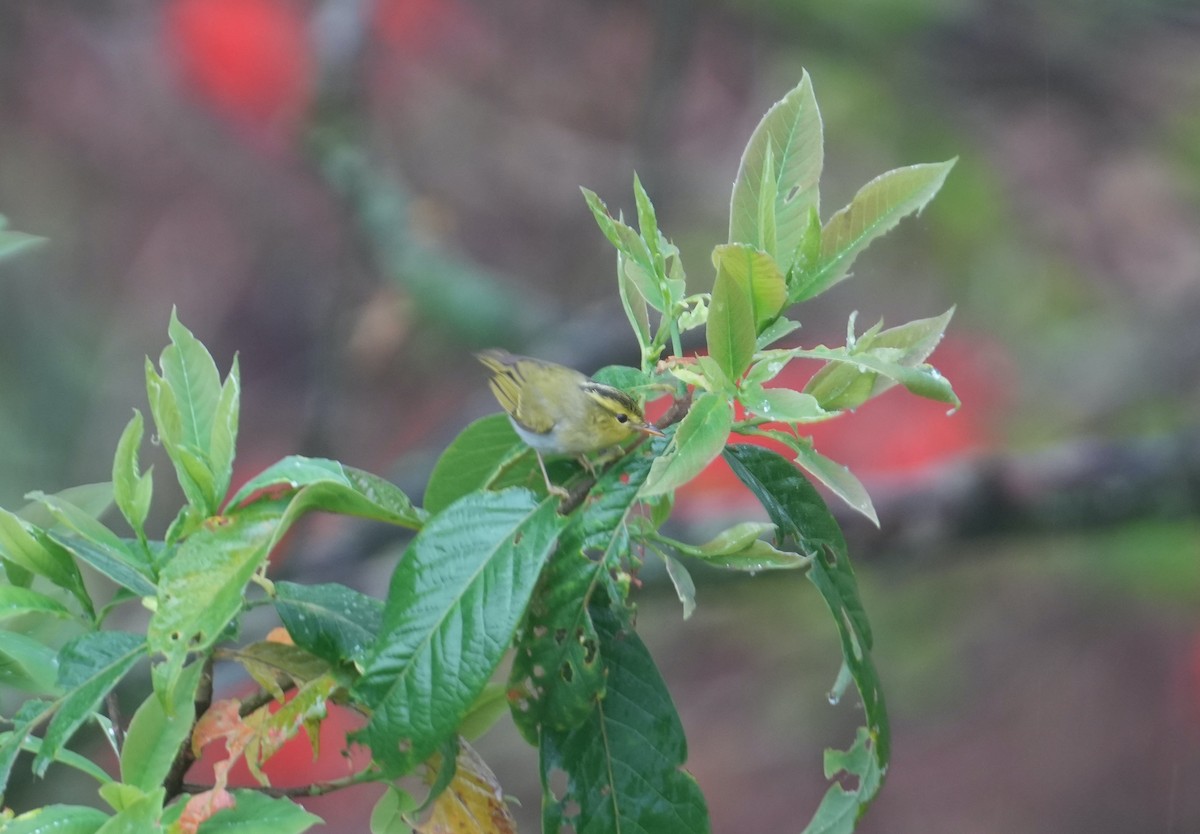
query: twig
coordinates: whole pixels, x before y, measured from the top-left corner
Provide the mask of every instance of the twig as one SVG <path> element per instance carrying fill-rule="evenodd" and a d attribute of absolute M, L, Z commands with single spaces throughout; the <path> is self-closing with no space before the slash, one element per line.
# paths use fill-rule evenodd
<path fill-rule="evenodd" d="M 181 746 L 163 783 L 168 800 L 185 792 L 184 777 L 195 760 L 190 733 Z M 205 659 L 194 702 L 194 714 L 198 717 L 206 713 L 211 705 L 213 693 L 213 659 L 211 655 Z"/>
<path fill-rule="evenodd" d="M 1034 453 L 997 455 L 962 461 L 913 477 L 869 485 L 880 522 L 879 529 L 834 501 L 830 503 L 854 550 L 867 558 L 947 551 L 954 542 L 1008 535 L 1026 535 L 1101 529 L 1141 519 L 1173 519 L 1200 516 L 1200 431 L 1165 437 L 1124 441 L 1084 439 Z"/>
<path fill-rule="evenodd" d="M 268 796 L 279 798 L 313 797 L 323 795 L 375 779 L 374 775 L 369 769 L 340 779 L 306 785 L 284 787 L 262 786 L 246 786 L 242 790 L 253 790 Z M 182 783 L 182 793 L 197 794 L 210 790 L 213 786 L 194 783 Z"/>

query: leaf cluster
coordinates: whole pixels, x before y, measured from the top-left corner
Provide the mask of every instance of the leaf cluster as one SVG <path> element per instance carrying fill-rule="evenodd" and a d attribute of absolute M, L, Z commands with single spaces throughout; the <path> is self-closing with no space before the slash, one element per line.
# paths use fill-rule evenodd
<path fill-rule="evenodd" d="M 55 762 L 90 774 L 111 811 L 57 804 L 6 819 L 6 832 L 300 832 L 317 820 L 268 783 L 263 766 L 287 739 L 316 732 L 333 704 L 360 712 L 364 723 L 351 740 L 371 749 L 371 764 L 349 777 L 290 791 L 311 796 L 369 780 L 389 784 L 372 818 L 373 832 L 512 831 L 512 820 L 497 780 L 467 742 L 506 713 L 540 756 L 543 830 L 708 832 L 708 812 L 699 786 L 685 769 L 686 739 L 664 682 L 636 630 L 632 593 L 644 558 L 660 555 L 689 615 L 696 597 L 684 560 L 740 571 L 797 569 L 812 581 L 836 622 L 844 661 L 833 696 L 855 683 L 866 722 L 849 750 L 826 753 L 827 776 L 853 775 L 855 790 L 833 784 L 806 831 L 850 831 L 887 773 L 890 741 L 883 692 L 871 658 L 872 636 L 841 531 L 804 471 L 872 518 L 867 492 L 849 472 L 816 452 L 799 427 L 853 408 L 891 386 L 957 405 L 951 386 L 926 363 L 951 315 L 855 334 L 852 319 L 845 346 L 776 347 L 797 326 L 789 310 L 846 277 L 858 251 L 934 196 L 951 163 L 913 166 L 881 175 L 823 224 L 817 201 L 824 140 L 808 75 L 762 121 L 750 140 L 734 186 L 729 241 L 714 248 L 712 292 L 689 293 L 680 252 L 661 232 L 651 200 L 635 176 L 636 230 L 584 191 L 600 229 L 617 249 L 618 290 L 641 353 L 640 368 L 604 368 L 596 377 L 640 396 L 671 394 L 664 437 L 643 439 L 586 468 L 570 461 L 552 462 L 550 476 L 571 489 L 567 501 L 548 494 L 536 461 L 502 414 L 469 425 L 439 457 L 419 506 L 384 478 L 329 460 L 288 456 L 230 493 L 240 403 L 237 359 L 223 380 L 206 348 L 172 313 L 168 345 L 145 373 L 151 420 L 186 501 L 159 539 L 147 531 L 155 474 L 138 463 L 146 422 L 136 410 L 118 441 L 111 483 L 31 496 L 28 507 L 0 513 L 0 563 L 9 582 L 0 591 L 0 682 L 28 693 L 0 736 L 0 786 L 24 750 L 39 777 Z M 269 555 L 300 517 L 314 510 L 366 518 L 415 531 L 381 600 L 338 584 L 274 583 L 266 575 Z M 765 508 L 771 523 L 739 522 L 704 544 L 684 543 L 662 533 L 678 490 L 721 454 Z M 66 746 L 89 723 L 108 735 L 121 765 L 115 778 Z M 238 664 L 262 687 L 258 697 L 212 701 L 212 675 L 217 662 Z M 149 664 L 152 688 L 126 725 L 110 708 L 116 690 L 138 664 Z M 225 745 L 211 786 L 184 782 L 189 764 L 209 742 Z M 265 639 L 241 640 L 242 616 L 261 604 L 272 607 L 282 627 Z M 771 384 L 796 357 L 824 362 L 801 391 Z M 109 614 L 127 604 L 151 611 L 145 635 L 108 628 Z M 228 771 L 237 760 L 246 761 L 262 789 L 229 789 Z M 707 355 L 684 358 L 681 334 L 704 327 Z M 732 440 L 734 435 L 782 440 L 794 458 Z M 114 504 L 132 535 L 120 535 L 97 519 Z M 425 796 L 419 800 L 400 779 L 422 776 Z M 511 656 L 507 680 L 495 680 L 497 669 Z"/>

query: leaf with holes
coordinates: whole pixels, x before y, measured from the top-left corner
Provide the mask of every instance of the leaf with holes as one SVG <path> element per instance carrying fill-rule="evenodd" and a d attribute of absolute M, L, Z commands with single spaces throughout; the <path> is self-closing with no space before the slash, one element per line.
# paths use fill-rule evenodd
<path fill-rule="evenodd" d="M 725 458 L 735 473 L 759 499 L 775 524 L 783 546 L 793 547 L 799 554 L 812 556 L 808 577 L 816 587 L 832 613 L 839 634 L 844 661 L 859 691 L 871 740 L 870 751 L 879 777 L 868 792 L 861 790 L 854 796 L 859 814 L 874 796 L 886 772 L 890 754 L 890 731 L 882 688 L 870 654 L 873 639 L 841 531 L 816 489 L 790 462 L 773 451 L 758 446 L 735 445 L 727 448 Z"/>
<path fill-rule="evenodd" d="M 537 503 L 533 494 L 521 488 L 494 493 L 472 493 L 436 515 L 412 541 L 393 574 L 381 628 L 373 650 L 368 653 L 354 693 L 373 711 L 369 722 L 360 735 L 386 773 L 406 773 L 430 755 L 453 733 L 506 651 L 544 563 L 553 548 L 565 519 L 558 515 L 556 498 Z"/>
<path fill-rule="evenodd" d="M 853 790 L 848 790 L 836 782 L 829 787 L 810 823 L 804 830 L 803 834 L 852 834 L 863 807 L 880 788 L 883 776 L 879 759 L 874 750 L 875 743 L 867 729 L 859 727 L 853 746 L 847 751 L 826 749 L 824 759 L 824 771 L 826 779 L 831 779 L 843 772 L 855 778 L 857 783 Z"/>
<path fill-rule="evenodd" d="M 543 730 L 540 742 L 540 765 L 543 793 L 543 831 L 560 831 L 569 824 L 580 834 L 627 831 L 661 834 L 703 834 L 711 830 L 705 800 L 693 776 L 681 769 L 687 757 L 686 742 L 678 715 L 655 664 L 637 634 L 623 625 L 617 614 L 606 607 L 593 607 L 600 652 L 606 661 L 607 683 L 605 698 L 596 701 L 585 722 L 568 731 Z M 551 786 L 559 770 L 567 775 L 566 790 L 557 796 Z"/>
<path fill-rule="evenodd" d="M 627 556 L 630 544 L 625 522 L 656 457 L 669 441 L 656 437 L 649 445 L 648 454 L 629 455 L 601 476 L 586 507 L 573 514 L 559 541 L 557 551 L 544 570 L 517 638 L 509 684 L 513 720 L 525 739 L 535 745 L 541 726 L 562 730 L 571 729 L 587 718 L 604 689 L 604 670 L 588 603 L 595 601 L 598 588 L 615 606 L 625 603 L 611 577 Z"/>
<path fill-rule="evenodd" d="M 157 673 L 156 689 L 163 698 L 173 689 L 173 682 L 189 652 L 207 650 L 219 639 L 226 628 L 242 611 L 246 584 L 267 558 L 269 545 L 278 527 L 281 510 L 278 503 L 260 502 L 232 516 L 211 518 L 184 541 L 161 572 L 156 609 L 147 628 L 150 651 L 164 653 L 167 661 Z"/>
<path fill-rule="evenodd" d="M 768 110 L 752 134 L 741 159 L 731 198 L 729 242 L 749 244 L 774 256 L 786 273 L 790 268 L 803 238 L 810 210 L 819 209 L 819 181 L 823 165 L 823 128 L 810 77 L 804 72 L 797 86 Z"/>

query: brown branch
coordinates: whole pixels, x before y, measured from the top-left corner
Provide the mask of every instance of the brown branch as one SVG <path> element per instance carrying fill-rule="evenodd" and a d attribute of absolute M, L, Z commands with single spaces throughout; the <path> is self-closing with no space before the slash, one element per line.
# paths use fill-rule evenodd
<path fill-rule="evenodd" d="M 184 777 L 195 760 L 191 742 L 190 732 L 180 748 L 162 785 L 166 788 L 166 799 L 169 800 L 185 792 Z M 204 661 L 204 665 L 194 700 L 194 714 L 197 718 L 207 712 L 211 705 L 213 693 L 213 658 L 210 654 Z"/>
<path fill-rule="evenodd" d="M 1030 453 L 1000 454 L 963 461 L 903 481 L 869 484 L 881 525 L 877 528 L 857 514 L 831 501 L 831 508 L 844 529 L 854 551 L 867 558 L 948 552 L 954 543 L 1010 535 L 1029 535 L 1101 529 L 1137 520 L 1194 517 L 1200 514 L 1200 430 L 1173 436 L 1122 441 L 1085 439 Z"/>
<path fill-rule="evenodd" d="M 374 781 L 375 775 L 368 770 L 339 779 L 305 785 L 284 787 L 264 786 L 241 786 L 241 790 L 253 790 L 268 796 L 279 798 L 295 798 L 320 796 L 366 782 Z M 181 793 L 198 794 L 213 789 L 211 785 L 184 782 L 181 786 Z"/>

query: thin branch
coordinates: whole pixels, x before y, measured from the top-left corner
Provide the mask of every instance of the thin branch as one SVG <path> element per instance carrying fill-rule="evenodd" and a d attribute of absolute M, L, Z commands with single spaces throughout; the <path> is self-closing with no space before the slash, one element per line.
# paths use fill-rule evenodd
<path fill-rule="evenodd" d="M 305 785 L 284 787 L 262 786 L 243 786 L 241 790 L 253 790 L 268 796 L 279 798 L 295 798 L 320 796 L 360 784 L 376 780 L 376 774 L 370 768 L 343 778 Z M 210 790 L 213 786 L 194 783 L 182 783 L 182 793 L 197 794 Z"/>
<path fill-rule="evenodd" d="M 1192 518 L 1200 516 L 1200 430 L 1171 436 L 1123 441 L 1083 439 L 1033 453 L 995 455 L 962 461 L 920 475 L 868 484 L 880 521 L 879 529 L 834 501 L 830 505 L 846 533 L 854 551 L 866 558 L 948 552 L 954 543 L 1002 536 L 1091 531 L 1139 520 Z"/>
<path fill-rule="evenodd" d="M 185 792 L 184 777 L 194 762 L 195 756 L 192 749 L 190 733 L 181 746 L 162 785 L 166 788 L 166 799 L 169 800 Z M 214 658 L 210 655 L 204 660 L 204 664 L 194 701 L 194 714 L 197 718 L 205 714 L 211 706 L 213 694 L 213 674 Z"/>

